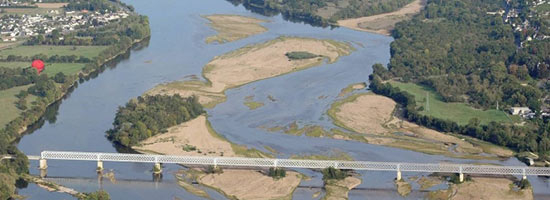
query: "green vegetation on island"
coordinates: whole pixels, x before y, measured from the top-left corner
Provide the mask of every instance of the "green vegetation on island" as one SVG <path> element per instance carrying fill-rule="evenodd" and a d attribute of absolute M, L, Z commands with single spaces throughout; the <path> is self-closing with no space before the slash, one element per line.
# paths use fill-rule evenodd
<path fill-rule="evenodd" d="M 309 52 L 301 51 L 292 51 L 294 52 L 289 52 L 284 55 L 288 57 L 288 59 L 293 60 L 309 59 L 319 57 L 319 55 L 316 55 Z"/>
<path fill-rule="evenodd" d="M 128 147 L 136 145 L 141 141 L 157 134 L 165 132 L 167 128 L 171 127 L 184 122 L 195 118 L 205 112 L 194 96 L 187 98 L 183 98 L 176 94 L 173 96 L 160 95 L 139 97 L 135 99 L 130 100 L 125 106 L 118 109 L 115 119 L 113 123 L 114 128 L 106 132 L 109 139 L 115 142 Z"/>
<path fill-rule="evenodd" d="M 78 199 L 87 200 L 109 200 L 111 199 L 109 195 L 106 191 L 102 190 L 100 190 L 95 192 L 89 193 L 85 193 L 84 196 L 86 196 Z"/>

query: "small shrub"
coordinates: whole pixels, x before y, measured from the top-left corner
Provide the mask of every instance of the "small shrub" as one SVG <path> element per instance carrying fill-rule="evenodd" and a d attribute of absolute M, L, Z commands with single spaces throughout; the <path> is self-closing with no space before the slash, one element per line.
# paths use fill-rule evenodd
<path fill-rule="evenodd" d="M 211 165 L 210 165 L 205 168 L 204 172 L 208 174 L 219 174 L 223 173 L 223 169 L 221 167 L 217 166 L 216 167 Z"/>
<path fill-rule="evenodd" d="M 451 174 L 453 175 L 449 176 L 449 182 L 453 183 L 454 184 L 461 184 L 460 180 L 459 179 L 459 174 Z M 471 177 L 469 175 L 465 175 L 464 180 L 464 182 L 469 181 L 471 181 Z"/>
<path fill-rule="evenodd" d="M 90 193 L 86 193 L 85 197 L 82 197 L 78 199 L 87 200 L 110 200 L 110 197 L 108 193 L 102 190 L 101 190 L 99 191 L 98 191 Z"/>
<path fill-rule="evenodd" d="M 194 151 L 196 150 L 196 147 L 192 145 L 186 144 L 185 145 L 183 148 L 183 150 L 187 152 Z"/>
<path fill-rule="evenodd" d="M 523 179 L 521 180 L 516 182 L 517 186 L 521 189 L 525 189 L 531 187 L 530 183 L 527 179 Z"/>
<path fill-rule="evenodd" d="M 336 169 L 333 167 L 329 167 L 322 170 L 323 178 L 323 180 L 333 179 L 340 180 L 345 179 L 348 175 L 347 171 L 339 170 L 341 169 Z"/>
<path fill-rule="evenodd" d="M 303 51 L 295 51 L 293 52 L 289 52 L 285 54 L 290 60 L 295 60 L 308 59 L 318 57 L 320 56 L 307 52 Z"/>
<path fill-rule="evenodd" d="M 272 168 L 274 167 L 270 168 L 269 167 L 268 176 L 275 178 L 273 179 L 278 179 L 282 178 L 286 176 L 286 171 L 284 169 L 280 168 Z"/>
<path fill-rule="evenodd" d="M 162 171 L 162 167 L 160 166 L 161 167 L 157 167 L 157 165 L 154 165 L 153 170 L 153 172 L 158 173 Z"/>

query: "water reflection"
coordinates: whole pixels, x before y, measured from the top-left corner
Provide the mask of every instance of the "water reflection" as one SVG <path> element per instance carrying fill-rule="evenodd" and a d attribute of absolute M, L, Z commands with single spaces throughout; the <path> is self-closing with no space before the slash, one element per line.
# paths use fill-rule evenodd
<path fill-rule="evenodd" d="M 244 8 L 254 13 L 260 14 L 264 16 L 271 17 L 281 14 L 284 20 L 289 21 L 295 23 L 302 23 L 310 25 L 316 27 L 321 27 L 325 28 L 330 27 L 331 29 L 339 27 L 338 26 L 330 23 L 322 18 L 318 16 L 314 16 L 310 14 L 306 13 L 295 12 L 291 12 L 283 10 L 278 10 L 277 8 L 271 7 L 262 0 L 226 0 L 236 6 L 243 5 Z"/>

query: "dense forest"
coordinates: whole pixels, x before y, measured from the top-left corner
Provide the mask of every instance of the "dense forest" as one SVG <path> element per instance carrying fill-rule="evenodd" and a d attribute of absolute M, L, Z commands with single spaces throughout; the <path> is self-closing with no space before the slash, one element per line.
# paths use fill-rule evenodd
<path fill-rule="evenodd" d="M 312 24 L 312 25 L 325 26 L 335 24 L 337 20 L 343 19 L 360 17 L 395 11 L 413 1 L 411 0 L 351 0 L 344 2 L 337 0 L 311 0 L 307 1 L 299 0 L 227 0 L 236 5 L 243 4 L 247 9 L 261 14 L 268 13 L 272 15 L 275 13 L 281 13 L 285 19 L 292 21 L 299 21 Z"/>
<path fill-rule="evenodd" d="M 159 95 L 154 96 L 146 96 L 131 100 L 123 107 L 119 107 L 113 124 L 114 128 L 106 132 L 109 139 L 124 146 L 132 146 L 137 144 L 141 141 L 155 135 L 166 131 L 167 128 L 195 118 L 205 112 L 202 107 L 198 102 L 196 97 L 183 98 L 178 95 L 171 96 Z"/>
<path fill-rule="evenodd" d="M 519 151 L 530 151 L 548 155 L 550 151 L 550 125 L 547 120 L 539 117 L 530 120 L 523 126 L 493 123 L 481 126 L 478 119 L 473 118 L 467 126 L 460 126 L 453 122 L 421 115 L 411 95 L 405 91 L 401 91 L 384 82 L 390 79 L 416 83 L 431 87 L 448 102 L 464 102 L 481 109 L 495 108 L 498 102 L 501 108 L 515 106 L 528 106 L 539 115 L 543 103 L 544 91 L 541 83 L 547 82 L 550 40 L 536 39 L 528 43 L 519 44 L 520 36 L 509 23 L 505 23 L 502 15 L 493 15 L 489 13 L 505 9 L 505 2 L 498 0 L 429 0 L 426 9 L 411 20 L 398 23 L 392 34 L 395 40 L 391 45 L 391 59 L 387 69 L 380 64 L 373 66 L 374 73 L 371 77 L 371 89 L 375 92 L 392 98 L 406 107 L 405 117 L 412 121 L 441 131 L 465 134 Z M 529 29 L 523 29 L 526 33 Z"/>

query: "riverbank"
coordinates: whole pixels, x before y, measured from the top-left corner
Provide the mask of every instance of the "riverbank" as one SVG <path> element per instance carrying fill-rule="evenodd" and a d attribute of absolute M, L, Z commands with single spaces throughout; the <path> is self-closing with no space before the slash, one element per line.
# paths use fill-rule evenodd
<path fill-rule="evenodd" d="M 334 124 L 347 130 L 358 133 L 365 137 L 368 143 L 393 147 L 431 154 L 442 155 L 456 158 L 479 159 L 504 159 L 513 156 L 514 152 L 504 148 L 488 144 L 469 137 L 443 133 L 414 124 L 400 118 L 399 116 L 400 109 L 396 102 L 389 98 L 371 93 L 361 93 L 352 95 L 336 102 L 330 108 L 326 113 L 333 119 Z"/>
<path fill-rule="evenodd" d="M 211 108 L 225 100 L 225 90 L 241 86 L 253 82 L 282 75 L 320 65 L 325 59 L 329 63 L 336 62 L 339 57 L 349 55 L 354 49 L 350 44 L 338 41 L 295 37 L 281 37 L 262 43 L 249 45 L 214 58 L 207 64 L 203 68 L 202 75 L 206 81 L 178 81 L 159 85 L 145 93 L 147 95 L 154 95 L 158 94 L 167 95 L 179 94 L 182 98 L 194 95 L 199 97 L 199 102 L 206 107 Z M 306 59 L 289 59 L 285 54 L 291 52 L 308 52 L 319 56 Z"/>
<path fill-rule="evenodd" d="M 25 70 L 19 69 L 22 66 L 17 66 L 13 69 L 9 68 L 3 68 L 8 71 L 12 70 L 22 74 L 20 76 L 14 76 L 13 80 L 17 80 L 22 77 L 35 77 L 15 84 L 25 84 L 29 88 L 19 90 L 16 96 L 19 100 L 16 102 L 8 102 L 10 106 L 16 107 L 18 112 L 9 112 L 16 116 L 9 118 L 11 121 L 2 125 L 0 132 L 2 139 L 1 143 L 6 145 L 0 151 L 3 154 L 9 154 L 16 155 L 13 161 L 6 162 L 5 166 L 8 170 L 3 170 L 9 176 L 14 179 L 20 179 L 28 173 L 28 161 L 26 157 L 18 151 L 13 143 L 22 137 L 22 135 L 28 131 L 27 129 L 40 121 L 46 113 L 49 106 L 57 103 L 67 96 L 76 86 L 78 82 L 96 76 L 99 72 L 105 68 L 104 65 L 129 51 L 134 45 L 149 38 L 149 34 L 139 36 L 139 39 L 129 40 L 110 45 L 92 59 L 88 58 L 86 67 L 79 69 L 79 74 L 70 74 L 58 73 L 53 76 L 47 77 L 43 75 L 38 78 L 36 74 L 24 74 Z M 130 16 L 121 22 L 128 26 L 143 22 L 137 26 L 150 28 L 145 16 L 135 16 Z M 8 180 L 1 183 L 0 186 L 8 190 L 2 190 L 1 196 L 8 195 L 6 198 L 15 193 L 15 188 L 3 185 L 15 184 L 15 181 Z M 16 54 L 21 53 L 29 53 L 20 51 L 7 55 L 19 59 L 28 59 L 28 56 L 21 56 Z M 74 54 L 64 55 L 76 57 Z M 56 55 L 47 58 L 51 60 Z M 34 69 L 28 72 L 34 73 Z M 9 88 L 15 85 L 7 85 Z M 72 71 L 72 68 L 65 71 Z M 112 31 L 117 32 L 114 28 Z"/>
<path fill-rule="evenodd" d="M 355 30 L 375 33 L 389 36 L 394 28 L 396 23 L 407 20 L 411 19 L 413 15 L 418 13 L 426 6 L 427 0 L 414 0 L 413 2 L 398 10 L 393 12 L 364 17 L 350 19 L 340 20 L 337 21 L 337 25 Z"/>
<path fill-rule="evenodd" d="M 105 59 L 96 65 L 100 66 L 91 70 L 93 71 L 85 72 L 81 71 L 75 79 L 69 83 L 72 83 L 66 86 L 60 88 L 64 89 L 63 90 L 60 96 L 56 97 L 53 101 L 48 103 L 43 106 L 43 112 L 34 120 L 30 121 L 30 123 L 21 125 L 21 127 L 18 132 L 18 134 L 22 134 L 27 131 L 28 127 L 40 120 L 46 110 L 47 107 L 60 101 L 65 98 L 69 91 L 72 91 L 77 84 L 78 84 L 79 80 L 86 80 L 90 78 L 100 71 L 104 69 L 104 65 L 114 60 L 130 51 L 134 46 L 148 39 L 151 36 L 149 35 L 140 40 L 136 40 L 132 41 L 132 44 L 123 50 L 110 57 Z M 14 138 L 15 141 L 18 138 Z"/>
<path fill-rule="evenodd" d="M 216 43 L 221 44 L 238 40 L 243 39 L 248 37 L 266 32 L 268 30 L 263 26 L 259 24 L 269 22 L 267 21 L 254 18 L 236 15 L 209 15 L 203 17 L 210 21 L 209 26 L 213 28 L 217 33 L 216 35 L 207 37 L 205 41 L 209 44 L 212 43 Z"/>

